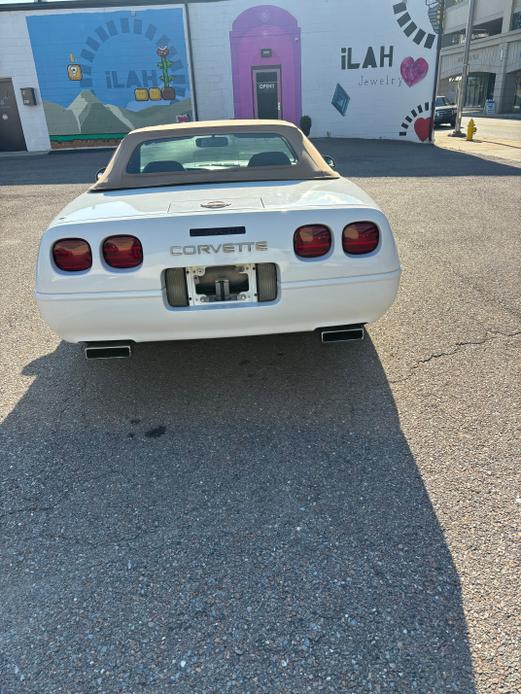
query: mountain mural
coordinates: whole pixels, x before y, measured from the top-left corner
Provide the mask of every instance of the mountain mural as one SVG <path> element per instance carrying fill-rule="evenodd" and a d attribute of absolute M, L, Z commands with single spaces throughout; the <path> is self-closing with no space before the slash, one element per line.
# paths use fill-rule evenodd
<path fill-rule="evenodd" d="M 157 105 L 135 111 L 109 104 L 104 104 L 89 90 L 82 90 L 67 108 L 55 103 L 44 101 L 44 108 L 49 130 L 50 136 L 78 135 L 78 140 L 83 135 L 111 134 L 116 135 L 126 133 L 133 129 L 153 125 L 177 122 L 178 116 L 186 116 L 191 120 L 191 103 L 189 99 L 175 102 L 170 104 Z"/>
<path fill-rule="evenodd" d="M 102 8 L 98 11 L 58 13 L 38 13 L 26 16 L 26 21 L 52 148 L 116 145 L 127 132 L 139 127 L 193 119 L 193 111 L 184 8 L 180 5 L 147 9 L 117 9 Z"/>

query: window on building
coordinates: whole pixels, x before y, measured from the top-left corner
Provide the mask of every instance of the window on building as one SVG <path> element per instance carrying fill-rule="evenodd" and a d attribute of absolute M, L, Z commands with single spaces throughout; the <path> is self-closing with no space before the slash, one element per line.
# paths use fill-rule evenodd
<path fill-rule="evenodd" d="M 513 101 L 512 103 L 513 107 L 513 111 L 517 113 L 521 113 L 521 70 L 512 76 L 514 84 L 513 93 Z"/>
<path fill-rule="evenodd" d="M 511 30 L 516 30 L 521 29 L 521 9 L 519 10 L 514 12 L 512 16 L 511 26 Z"/>
<path fill-rule="evenodd" d="M 472 33 L 472 40 L 480 39 L 499 34 L 502 32 L 502 18 L 498 18 L 485 23 L 479 24 L 474 25 Z"/>
<path fill-rule="evenodd" d="M 487 22 L 474 25 L 472 33 L 472 41 L 477 40 L 500 34 L 502 31 L 502 19 L 498 18 Z M 466 31 L 463 29 L 458 31 L 446 34 L 442 38 L 442 47 L 449 47 L 463 44 L 465 41 L 465 37 Z"/>
<path fill-rule="evenodd" d="M 495 73 L 480 72 L 470 73 L 468 78 L 465 107 L 476 108 L 482 109 L 484 107 L 486 100 L 493 97 L 496 77 Z"/>
<path fill-rule="evenodd" d="M 442 40 L 442 47 L 449 47 L 463 44 L 465 40 L 465 30 L 454 32 L 443 35 Z"/>

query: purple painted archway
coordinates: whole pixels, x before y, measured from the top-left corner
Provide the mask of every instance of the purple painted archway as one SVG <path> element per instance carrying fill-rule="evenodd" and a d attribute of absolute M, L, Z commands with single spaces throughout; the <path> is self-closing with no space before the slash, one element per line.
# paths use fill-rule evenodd
<path fill-rule="evenodd" d="M 301 60 L 301 33 L 295 18 L 285 10 L 273 5 L 261 5 L 249 9 L 240 14 L 233 24 L 230 34 L 235 116 L 238 119 L 255 117 L 256 89 L 254 82 L 255 69 L 272 67 L 280 69 L 280 80 L 281 118 L 298 124 L 302 115 Z"/>

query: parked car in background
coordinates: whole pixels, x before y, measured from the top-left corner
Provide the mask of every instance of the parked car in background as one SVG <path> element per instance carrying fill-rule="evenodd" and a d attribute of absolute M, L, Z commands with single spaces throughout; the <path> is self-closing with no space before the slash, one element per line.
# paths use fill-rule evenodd
<path fill-rule="evenodd" d="M 36 299 L 45 321 L 66 341 L 84 343 L 87 358 L 129 357 L 133 342 L 214 338 L 317 330 L 325 343 L 363 338 L 365 324 L 381 317 L 395 300 L 400 278 L 400 264 L 389 221 L 365 192 L 334 170 L 334 160 L 322 156 L 298 128 L 287 122 L 242 120 L 157 126 L 131 132 L 121 143 L 106 169 L 99 172 L 98 181 L 57 216 L 42 238 L 37 268 Z"/>
<path fill-rule="evenodd" d="M 435 127 L 443 124 L 447 124 L 454 128 L 456 122 L 457 108 L 456 104 L 452 104 L 446 96 L 437 96 L 435 102 Z"/>

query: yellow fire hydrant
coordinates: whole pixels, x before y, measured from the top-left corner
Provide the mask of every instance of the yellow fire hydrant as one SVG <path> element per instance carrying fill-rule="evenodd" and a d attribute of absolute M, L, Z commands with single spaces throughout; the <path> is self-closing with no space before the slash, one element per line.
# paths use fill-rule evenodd
<path fill-rule="evenodd" d="M 477 128 L 475 124 L 475 121 L 471 118 L 468 123 L 467 128 L 467 135 L 466 140 L 469 141 L 473 141 L 473 137 L 476 132 L 477 132 Z"/>

